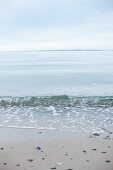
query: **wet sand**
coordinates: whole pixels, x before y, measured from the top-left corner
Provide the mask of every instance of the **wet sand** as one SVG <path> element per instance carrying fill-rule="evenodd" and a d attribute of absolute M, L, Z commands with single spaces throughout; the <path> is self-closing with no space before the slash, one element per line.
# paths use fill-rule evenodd
<path fill-rule="evenodd" d="M 87 134 L 78 134 L 74 132 L 53 131 L 49 130 L 45 130 L 27 129 L 5 128 L 0 128 L 0 170 L 55 170 L 53 169 L 60 170 L 113 170 L 113 135 L 111 131 L 106 134 L 102 135 L 94 134 L 95 135 Z"/>

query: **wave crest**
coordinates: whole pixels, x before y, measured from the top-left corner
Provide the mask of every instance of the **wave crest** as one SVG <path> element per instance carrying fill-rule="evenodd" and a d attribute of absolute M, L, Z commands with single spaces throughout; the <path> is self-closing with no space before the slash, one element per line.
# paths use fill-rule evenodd
<path fill-rule="evenodd" d="M 56 106 L 73 107 L 106 107 L 112 107 L 113 105 L 113 96 L 105 97 L 75 97 L 64 95 L 60 95 L 62 96 L 38 96 L 20 97 L 0 97 L 0 107 L 12 107 L 17 106 L 19 107 L 24 106 L 35 107 L 37 106 L 48 107 L 52 105 L 52 106 Z"/>

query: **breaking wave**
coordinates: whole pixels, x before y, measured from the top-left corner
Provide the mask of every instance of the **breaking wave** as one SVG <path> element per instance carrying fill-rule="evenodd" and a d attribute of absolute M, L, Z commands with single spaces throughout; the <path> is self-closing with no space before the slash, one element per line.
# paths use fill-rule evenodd
<path fill-rule="evenodd" d="M 90 133 L 93 132 L 102 132 L 113 129 L 113 98 L 112 96 L 102 97 L 78 97 L 62 95 L 63 96 L 42 96 L 20 97 L 0 97 L 0 126 L 10 127 L 27 128 L 48 129 L 68 130 L 70 131 Z"/>
<path fill-rule="evenodd" d="M 56 106 L 73 107 L 112 107 L 113 105 L 113 96 L 99 97 L 75 97 L 64 95 L 60 95 L 62 96 L 39 96 L 21 97 L 0 97 L 0 107 L 10 107 L 19 106 L 17 107 L 26 106 L 34 107 L 38 106 L 47 107 L 53 105 L 51 106 Z"/>

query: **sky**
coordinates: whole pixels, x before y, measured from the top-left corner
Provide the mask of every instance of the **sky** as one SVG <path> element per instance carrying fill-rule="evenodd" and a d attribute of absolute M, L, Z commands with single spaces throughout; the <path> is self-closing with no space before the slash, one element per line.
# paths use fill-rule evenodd
<path fill-rule="evenodd" d="M 109 49 L 113 49 L 113 0 L 31 0 L 0 0 L 0 51 L 19 50 L 32 50 L 53 49 Z"/>

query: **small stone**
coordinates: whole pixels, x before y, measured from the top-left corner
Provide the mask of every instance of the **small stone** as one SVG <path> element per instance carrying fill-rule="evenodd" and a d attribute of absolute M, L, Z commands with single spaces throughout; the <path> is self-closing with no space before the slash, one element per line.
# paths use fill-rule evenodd
<path fill-rule="evenodd" d="M 89 162 L 89 160 L 86 160 L 86 162 Z"/>
<path fill-rule="evenodd" d="M 87 153 L 87 151 L 85 150 L 82 152 Z"/>
<path fill-rule="evenodd" d="M 93 133 L 93 136 L 100 136 L 100 134 L 98 133 Z"/>
<path fill-rule="evenodd" d="M 57 168 L 55 167 L 54 167 L 50 169 L 52 169 L 53 170 Z"/>
<path fill-rule="evenodd" d="M 20 166 L 18 163 L 16 166 Z"/>
<path fill-rule="evenodd" d="M 107 163 L 108 163 L 112 162 L 109 160 L 104 161 Z"/>
<path fill-rule="evenodd" d="M 40 152 L 41 148 L 41 147 L 40 148 L 39 146 L 35 148 L 38 149 Z"/>
<path fill-rule="evenodd" d="M 68 156 L 67 152 L 65 155 L 66 156 Z"/>
<path fill-rule="evenodd" d="M 31 159 L 28 159 L 29 162 L 33 162 L 35 160 Z"/>
<path fill-rule="evenodd" d="M 1 150 L 4 150 L 4 148 L 1 148 Z"/>
<path fill-rule="evenodd" d="M 2 163 L 5 165 L 7 165 L 7 163 Z"/>
<path fill-rule="evenodd" d="M 93 149 L 91 150 L 96 151 L 98 149 Z"/>

